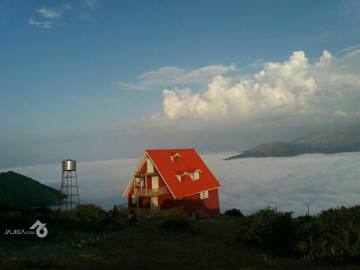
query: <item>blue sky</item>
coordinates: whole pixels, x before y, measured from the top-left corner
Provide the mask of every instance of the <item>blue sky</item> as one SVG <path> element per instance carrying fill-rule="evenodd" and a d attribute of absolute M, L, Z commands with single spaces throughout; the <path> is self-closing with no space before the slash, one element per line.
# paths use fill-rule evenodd
<path fill-rule="evenodd" d="M 279 139 L 293 139 L 315 129 L 358 123 L 360 115 L 360 75 L 360 1 L 102 1 L 98 0 L 74 1 L 18 1 L 0 0 L 0 150 L 0 168 L 58 162 L 63 159 L 94 160 L 122 157 L 138 157 L 148 148 L 194 147 L 201 152 L 244 150 L 264 141 Z"/>

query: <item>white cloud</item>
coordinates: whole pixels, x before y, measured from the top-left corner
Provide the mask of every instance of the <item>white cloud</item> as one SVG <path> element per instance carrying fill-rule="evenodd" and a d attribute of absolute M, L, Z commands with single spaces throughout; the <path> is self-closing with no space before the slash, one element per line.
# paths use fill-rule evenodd
<path fill-rule="evenodd" d="M 63 14 L 59 11 L 54 10 L 56 9 L 50 8 L 40 8 L 42 9 L 37 9 L 36 11 L 45 18 L 50 19 L 57 19 Z"/>
<path fill-rule="evenodd" d="M 360 50 L 352 52 L 336 60 L 326 49 L 316 64 L 310 64 L 304 53 L 300 51 L 294 52 L 287 61 L 280 63 L 272 62 L 264 63 L 264 68 L 257 74 L 238 79 L 220 76 L 214 76 L 205 92 L 192 94 L 189 88 L 182 89 L 174 88 L 174 90 L 164 89 L 163 111 L 165 118 L 172 120 L 183 118 L 192 118 L 215 119 L 250 117 L 251 119 L 275 116 L 282 118 L 311 116 L 322 117 L 332 115 L 337 116 L 353 115 L 353 110 L 359 111 L 357 106 L 353 104 L 352 100 L 360 97 Z"/>
<path fill-rule="evenodd" d="M 209 111 L 209 107 L 207 103 L 201 99 L 199 94 L 191 95 L 191 92 L 189 88 L 179 90 L 175 88 L 175 90 L 173 91 L 164 90 L 164 109 L 169 119 L 174 119 L 178 117 L 185 116 L 193 114 L 202 115 L 207 115 Z"/>
<path fill-rule="evenodd" d="M 304 215 L 309 204 L 311 214 L 317 214 L 322 210 L 340 205 L 349 206 L 358 204 L 357 194 L 360 189 L 360 184 L 356 182 L 357 176 L 360 172 L 357 163 L 360 153 L 344 153 L 331 155 L 316 154 L 285 158 L 258 158 L 240 159 L 225 161 L 221 159 L 230 155 L 218 154 L 202 155 L 203 159 L 222 185 L 220 192 L 220 202 L 223 210 L 237 208 L 248 214 L 268 205 L 276 206 L 283 211 L 294 211 L 295 216 Z"/>
<path fill-rule="evenodd" d="M 40 27 L 48 29 L 52 28 L 53 24 L 52 22 L 48 21 L 37 21 L 31 18 L 28 20 L 28 24 L 32 26 Z"/>
<path fill-rule="evenodd" d="M 234 65 L 227 66 L 221 65 L 212 65 L 210 66 L 206 66 L 195 70 L 191 70 L 181 69 L 177 67 L 162 67 L 154 71 L 149 71 L 142 74 L 138 77 L 140 83 L 134 83 L 116 82 L 114 85 L 121 89 L 130 90 L 140 90 L 144 91 L 154 89 L 154 88 L 172 86 L 177 85 L 175 86 L 190 84 L 206 84 L 210 82 L 212 78 L 218 75 L 222 75 L 232 71 L 236 70 Z"/>
<path fill-rule="evenodd" d="M 91 20 L 91 14 L 86 12 L 80 11 L 82 12 L 79 12 L 80 17 L 84 20 L 89 21 Z"/>
<path fill-rule="evenodd" d="M 58 22 L 63 15 L 64 12 L 70 12 L 70 11 L 75 8 L 71 5 L 66 3 L 64 3 L 58 8 L 51 8 L 43 7 L 35 10 L 37 14 L 34 20 L 34 18 L 29 18 L 28 23 L 29 25 L 38 27 L 47 28 L 47 29 L 51 28 L 55 25 L 64 25 L 67 23 Z"/>
<path fill-rule="evenodd" d="M 63 10 L 70 10 L 74 8 L 74 7 L 69 4 L 65 3 L 64 3 L 61 8 Z"/>
<path fill-rule="evenodd" d="M 83 3 L 84 4 L 81 6 L 86 7 L 93 9 L 95 8 L 95 5 L 97 1 L 95 0 L 84 0 Z"/>
<path fill-rule="evenodd" d="M 256 60 L 252 63 L 250 65 L 251 67 L 256 68 L 263 68 L 265 64 L 266 63 L 264 59 L 258 59 Z"/>
<path fill-rule="evenodd" d="M 224 161 L 223 159 L 235 154 L 231 153 L 212 154 L 200 155 L 222 186 L 219 190 L 220 206 L 222 212 L 228 209 L 236 208 L 247 214 L 269 205 L 276 206 L 283 211 L 294 211 L 294 216 L 304 215 L 309 204 L 311 215 L 317 214 L 322 210 L 340 205 L 351 206 L 359 203 L 358 195 L 360 191 L 360 184 L 358 177 L 360 170 L 358 163 L 360 152 L 328 155 L 320 154 L 304 155 L 287 158 L 253 158 Z M 111 209 L 114 204 L 126 203 L 126 199 L 122 198 L 122 194 L 125 189 L 132 174 L 137 166 L 142 153 L 140 153 L 138 158 L 109 160 L 104 161 L 78 162 L 77 168 L 79 191 L 81 203 L 100 203 L 104 208 Z M 58 189 L 61 183 L 61 160 L 58 164 L 2 169 L 0 171 L 7 171 L 11 170 L 25 175 Z"/>
<path fill-rule="evenodd" d="M 341 110 L 337 110 L 333 113 L 335 117 L 342 118 L 347 118 L 348 116 L 349 115 L 345 112 Z"/>
<path fill-rule="evenodd" d="M 359 44 L 345 48 L 339 51 L 346 52 L 350 52 L 356 50 L 360 48 L 360 44 Z"/>

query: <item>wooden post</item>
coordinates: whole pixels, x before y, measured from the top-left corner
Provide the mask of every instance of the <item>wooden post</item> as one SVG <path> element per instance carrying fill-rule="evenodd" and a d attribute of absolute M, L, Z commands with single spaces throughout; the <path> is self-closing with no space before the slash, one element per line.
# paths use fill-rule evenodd
<path fill-rule="evenodd" d="M 139 216 L 140 215 L 139 210 L 140 212 L 139 208 L 140 210 L 139 205 L 139 196 L 135 197 L 137 198 L 137 215 Z"/>
<path fill-rule="evenodd" d="M 149 216 L 152 217 L 152 197 L 149 197 L 150 201 L 149 212 Z"/>
<path fill-rule="evenodd" d="M 141 177 L 140 180 L 140 193 L 143 194 L 143 182 Z"/>
<path fill-rule="evenodd" d="M 135 185 L 136 179 L 134 175 L 133 180 L 134 194 L 135 196 Z"/>
<path fill-rule="evenodd" d="M 145 175 L 145 184 L 146 196 L 147 194 L 147 175 Z"/>

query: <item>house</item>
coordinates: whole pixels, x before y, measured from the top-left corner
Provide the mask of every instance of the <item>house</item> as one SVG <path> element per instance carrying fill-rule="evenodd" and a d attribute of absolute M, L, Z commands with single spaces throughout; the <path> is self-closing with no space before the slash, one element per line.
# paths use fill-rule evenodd
<path fill-rule="evenodd" d="M 128 197 L 128 203 L 129 207 L 147 208 L 156 211 L 170 209 L 176 207 L 181 207 L 185 213 L 189 215 L 193 212 L 200 211 L 205 211 L 210 215 L 216 215 L 220 213 L 218 189 L 221 186 L 217 180 L 194 149 L 173 149 L 169 150 L 146 150 L 124 192 L 123 197 Z"/>

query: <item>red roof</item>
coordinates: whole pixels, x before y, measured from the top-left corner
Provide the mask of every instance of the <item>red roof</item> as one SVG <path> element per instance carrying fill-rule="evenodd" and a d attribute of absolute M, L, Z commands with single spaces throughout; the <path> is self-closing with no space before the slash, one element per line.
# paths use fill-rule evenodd
<path fill-rule="evenodd" d="M 179 198 L 195 194 L 200 192 L 217 188 L 221 186 L 217 180 L 208 168 L 194 149 L 173 149 L 169 150 L 146 150 L 146 152 L 152 161 L 162 178 L 166 183 L 171 192 L 175 198 Z M 201 170 L 199 180 L 192 180 L 189 176 L 184 182 L 180 182 L 176 176 L 179 172 L 185 172 L 192 173 L 197 169 Z M 174 153 L 178 153 L 181 157 L 176 161 L 174 161 L 169 157 L 174 155 Z"/>

